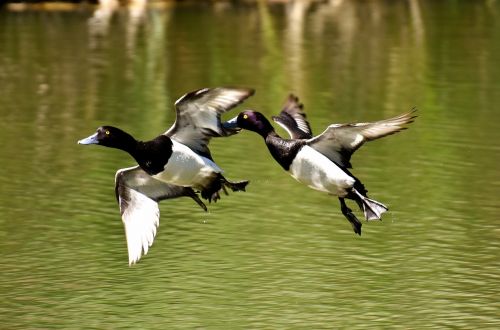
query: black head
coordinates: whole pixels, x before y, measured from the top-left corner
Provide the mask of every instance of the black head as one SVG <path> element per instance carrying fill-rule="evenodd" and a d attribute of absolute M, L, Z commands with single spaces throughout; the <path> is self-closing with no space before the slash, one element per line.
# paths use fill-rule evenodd
<path fill-rule="evenodd" d="M 274 128 L 263 114 L 259 112 L 247 110 L 240 113 L 237 117 L 236 121 L 238 127 L 256 132 L 264 137 L 266 137 L 269 133 L 274 132 Z"/>
<path fill-rule="evenodd" d="M 127 150 L 129 146 L 133 145 L 137 142 L 131 135 L 118 128 L 110 126 L 100 126 L 94 134 L 84 139 L 78 141 L 78 144 L 88 145 L 89 144 L 96 144 L 108 147 L 122 149 Z"/>

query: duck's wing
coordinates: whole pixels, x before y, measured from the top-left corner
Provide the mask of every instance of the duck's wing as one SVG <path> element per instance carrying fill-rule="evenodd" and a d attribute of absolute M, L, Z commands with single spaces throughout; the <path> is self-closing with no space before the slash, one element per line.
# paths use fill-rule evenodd
<path fill-rule="evenodd" d="M 287 99 L 279 115 L 277 116 L 273 116 L 272 119 L 287 131 L 292 139 L 309 139 L 313 137 L 311 129 L 305 113 L 303 110 L 303 105 L 295 95 L 290 94 Z"/>
<path fill-rule="evenodd" d="M 178 142 L 186 145 L 199 154 L 210 157 L 208 146 L 209 141 L 212 137 L 229 136 L 239 131 L 222 127 L 221 120 L 221 115 L 235 107 L 249 97 L 254 94 L 254 90 L 246 88 L 229 88 L 220 87 L 216 88 L 206 88 L 191 92 L 186 94 L 176 101 L 176 122 L 165 134 Z"/>
<path fill-rule="evenodd" d="M 147 254 L 149 248 L 153 243 L 159 223 L 160 212 L 159 211 L 158 202 L 162 200 L 186 196 L 193 198 L 206 212 L 207 209 L 205 205 L 191 188 L 183 187 L 165 183 L 151 177 L 138 166 L 127 168 L 118 170 L 115 177 L 115 191 L 125 229 L 129 260 L 129 265 L 135 263 L 141 258 L 142 254 Z"/>
<path fill-rule="evenodd" d="M 367 141 L 373 140 L 402 131 L 408 127 L 403 126 L 412 122 L 416 118 L 415 114 L 416 110 L 414 107 L 411 111 L 395 117 L 379 121 L 366 123 L 338 124 L 332 124 L 320 135 L 308 140 L 307 144 L 333 161 L 342 166 L 347 168 L 351 168 L 350 159 L 352 154 Z"/>

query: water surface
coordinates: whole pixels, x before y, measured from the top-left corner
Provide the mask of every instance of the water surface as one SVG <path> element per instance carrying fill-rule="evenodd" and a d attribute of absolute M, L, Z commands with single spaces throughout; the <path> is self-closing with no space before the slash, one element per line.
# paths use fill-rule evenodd
<path fill-rule="evenodd" d="M 242 329 L 345 328 L 349 329 L 498 328 L 500 301 L 499 143 L 500 64 L 499 5 L 493 1 L 413 1 L 335 1 L 323 4 L 230 5 L 180 5 L 161 8 L 150 6 L 141 14 L 121 8 L 107 21 L 92 19 L 94 9 L 84 7 L 69 11 L 0 11 L 0 251 L 0 318 L 4 329 L 32 329 L 49 328 Z M 269 116 L 278 112 L 289 92 L 297 93 L 303 102 L 315 134 L 331 123 L 378 120 L 418 107 L 419 119 L 405 132 L 363 146 L 353 157 L 353 173 L 363 181 L 373 198 L 391 207 L 381 222 L 364 223 L 362 237 L 356 236 L 340 213 L 338 199 L 313 191 L 295 181 L 272 160 L 260 137 L 250 132 L 211 141 L 212 154 L 230 179 L 251 179 L 247 192 L 230 194 L 205 213 L 188 198 L 161 202 L 161 224 L 154 245 L 135 267 L 128 267 L 124 233 L 114 195 L 114 172 L 135 163 L 123 151 L 80 146 L 75 143 L 103 124 L 117 125 L 143 140 L 165 131 L 175 120 L 173 102 L 188 90 L 223 85 L 255 87 L 258 93 L 238 109 L 253 108 Z"/>

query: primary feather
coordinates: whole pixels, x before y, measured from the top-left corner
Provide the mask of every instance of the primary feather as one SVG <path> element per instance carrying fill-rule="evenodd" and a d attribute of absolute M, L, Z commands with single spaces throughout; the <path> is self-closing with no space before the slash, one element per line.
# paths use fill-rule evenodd
<path fill-rule="evenodd" d="M 312 138 L 312 132 L 306 115 L 303 109 L 303 105 L 295 95 L 290 94 L 287 99 L 283 107 L 283 108 L 278 116 L 273 116 L 272 119 L 287 131 L 291 139 L 307 139 Z"/>

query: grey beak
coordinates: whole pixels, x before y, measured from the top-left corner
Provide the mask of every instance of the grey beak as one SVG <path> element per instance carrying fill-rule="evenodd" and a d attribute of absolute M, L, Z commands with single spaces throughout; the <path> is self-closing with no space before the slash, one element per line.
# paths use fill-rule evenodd
<path fill-rule="evenodd" d="M 237 118 L 239 117 L 235 117 L 223 123 L 222 122 L 222 126 L 227 135 L 232 135 L 238 133 L 241 129 L 237 124 Z"/>
<path fill-rule="evenodd" d="M 78 141 L 78 144 L 86 145 L 93 144 L 98 144 L 99 142 L 97 137 L 97 133 L 94 134 L 86 138 L 82 139 Z"/>

